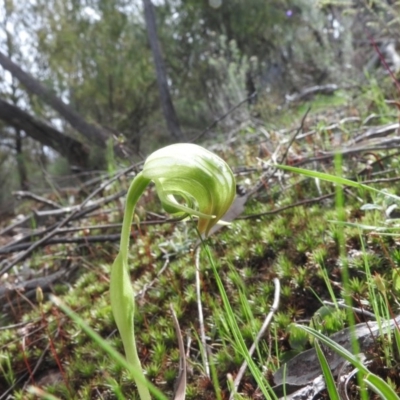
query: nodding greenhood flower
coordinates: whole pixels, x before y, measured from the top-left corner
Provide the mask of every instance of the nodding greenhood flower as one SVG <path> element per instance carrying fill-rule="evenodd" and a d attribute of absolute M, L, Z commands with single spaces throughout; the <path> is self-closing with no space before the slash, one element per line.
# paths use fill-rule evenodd
<path fill-rule="evenodd" d="M 120 251 L 115 260 L 111 271 L 110 290 L 112 311 L 123 343 L 127 359 L 142 375 L 141 365 L 137 353 L 134 337 L 133 319 L 134 315 L 134 294 L 130 280 L 128 265 L 128 252 L 131 227 L 135 207 L 138 200 L 150 182 L 154 182 L 159 197 L 165 210 L 169 213 L 181 216 L 198 216 L 198 231 L 206 236 L 212 228 L 228 210 L 232 203 L 235 195 L 235 180 L 232 172 L 228 165 L 220 158 L 206 149 L 194 144 L 175 144 L 161 149 L 153 153 L 147 158 L 142 172 L 137 175 L 132 182 L 127 194 L 121 237 Z M 136 381 L 141 400 L 150 400 L 150 395 L 146 386 L 141 382 L 145 379 L 140 379 Z"/>
<path fill-rule="evenodd" d="M 155 182 L 156 189 L 165 210 L 172 214 L 193 215 L 199 217 L 198 226 L 199 233 L 206 235 L 227 211 L 232 203 L 235 195 L 235 180 L 232 172 L 228 165 L 220 158 L 206 149 L 194 144 L 175 144 L 158 150 L 148 157 L 143 168 L 143 176 Z M 187 205 L 179 204 L 177 197 L 182 199 Z"/>

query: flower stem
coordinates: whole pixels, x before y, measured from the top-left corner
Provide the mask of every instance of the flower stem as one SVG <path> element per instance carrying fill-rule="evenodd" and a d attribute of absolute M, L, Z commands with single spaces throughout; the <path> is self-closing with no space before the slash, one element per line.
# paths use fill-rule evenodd
<path fill-rule="evenodd" d="M 129 259 L 128 258 L 128 251 L 130 239 L 131 226 L 136 205 L 137 202 L 150 182 L 151 181 L 143 176 L 141 171 L 134 179 L 131 184 L 128 190 L 126 199 L 124 216 L 122 228 L 121 232 L 120 247 L 120 252 L 125 260 Z"/>
<path fill-rule="evenodd" d="M 115 260 L 111 270 L 110 288 L 111 306 L 115 321 L 121 336 L 127 360 L 137 371 L 143 378 L 135 380 L 141 400 L 151 400 L 149 391 L 145 383 L 145 379 L 137 351 L 134 333 L 135 296 L 130 279 L 128 264 L 128 251 L 130 238 L 131 226 L 135 207 L 138 200 L 151 180 L 144 178 L 140 172 L 135 178 L 128 190 L 122 229 L 121 233 L 120 250 Z"/>

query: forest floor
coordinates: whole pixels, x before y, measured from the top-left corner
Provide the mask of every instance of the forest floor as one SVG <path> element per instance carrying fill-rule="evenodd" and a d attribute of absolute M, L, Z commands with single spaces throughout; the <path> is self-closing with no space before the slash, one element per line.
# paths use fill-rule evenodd
<path fill-rule="evenodd" d="M 253 118 L 230 133 L 216 132 L 201 143 L 227 161 L 235 173 L 238 189 L 233 211 L 234 220 L 211 235 L 207 242 L 245 343 L 250 349 L 268 314 L 272 319 L 262 334 L 253 358 L 262 375 L 275 391 L 271 398 L 278 398 L 306 387 L 321 375 L 317 359 L 310 355 L 309 364 L 289 362 L 286 370 L 281 369 L 284 364 L 313 346 L 313 340 L 298 325 L 312 326 L 328 336 L 341 331 L 350 325 L 398 315 L 400 287 L 398 272 L 400 264 L 398 208 L 400 203 L 395 195 L 400 195 L 398 111 L 372 83 L 369 88 L 356 94 L 338 90 L 330 96 L 319 96 L 287 106 L 270 123 Z M 0 399 L 35 399 L 39 394 L 28 394 L 28 388 L 34 386 L 61 399 L 136 399 L 135 386 L 127 373 L 48 298 L 54 293 L 122 354 L 122 344 L 112 316 L 109 295 L 110 267 L 117 252 L 123 211 L 124 194 L 139 164 L 123 170 L 111 165 L 108 172 L 68 190 L 55 188 L 48 194 L 20 193 L 21 198 L 16 215 L 0 224 Z M 153 188 L 149 188 L 140 202 L 132 232 L 130 255 L 131 279 L 137 298 L 135 325 L 139 355 L 148 379 L 169 398 L 173 399 L 180 357 L 170 304 L 177 315 L 186 351 L 187 369 L 186 399 L 229 399 L 231 386 L 244 360 L 226 321 L 227 315 L 215 277 L 204 251 L 196 252 L 197 237 L 192 221 L 177 221 L 164 214 Z M 386 380 L 400 393 L 400 351 L 389 330 L 375 336 L 362 349 L 371 371 Z M 278 169 L 276 163 L 305 168 L 363 183 L 378 190 L 373 191 L 361 186 L 338 186 L 324 180 Z M 336 361 L 332 370 L 340 390 L 352 399 L 360 398 L 358 381 L 347 371 L 345 384 L 341 383 L 343 362 Z M 252 373 L 246 370 L 234 398 L 259 399 L 265 398 Z M 323 384 L 321 389 L 301 398 L 329 398 Z M 349 294 L 353 308 L 345 308 L 344 292 Z M 277 296 L 279 308 L 270 310 Z M 379 398 L 370 391 L 366 398 Z"/>

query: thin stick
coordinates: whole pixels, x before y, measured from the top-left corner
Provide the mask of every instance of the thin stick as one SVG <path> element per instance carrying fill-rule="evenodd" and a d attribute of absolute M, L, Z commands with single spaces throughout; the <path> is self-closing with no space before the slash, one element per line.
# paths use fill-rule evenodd
<path fill-rule="evenodd" d="M 34 213 L 29 214 L 29 215 L 22 218 L 21 219 L 17 218 L 17 220 L 10 225 L 6 227 L 0 231 L 0 236 L 2 236 L 12 230 L 16 227 L 23 224 L 27 222 L 32 218 L 33 214 Z"/>
<path fill-rule="evenodd" d="M 51 200 L 40 196 L 28 191 L 15 191 L 11 193 L 13 194 L 12 195 L 17 197 L 18 198 L 26 198 L 34 200 L 37 202 L 42 203 L 53 208 L 57 209 L 61 209 L 63 207 L 62 206 Z"/>
<path fill-rule="evenodd" d="M 29 247 L 25 252 L 16 257 L 5 266 L 0 272 L 0 276 L 6 273 L 14 266 L 20 262 L 24 260 L 37 248 L 44 243 L 57 234 L 59 229 L 64 226 L 78 215 L 83 214 L 81 213 L 86 211 L 81 209 L 96 195 L 106 188 L 110 184 L 124 175 L 135 169 L 138 166 L 134 165 L 125 169 L 117 174 L 113 177 L 102 184 L 95 190 L 80 204 L 78 208 L 74 210 L 71 214 L 57 224 L 54 229 L 41 239 L 36 242 Z M 87 207 L 90 209 L 92 207 Z"/>
<path fill-rule="evenodd" d="M 188 141 L 190 143 L 196 142 L 198 140 L 207 133 L 215 126 L 243 104 L 247 102 L 257 95 L 257 92 L 253 92 L 251 95 L 241 101 L 230 109 L 224 114 L 220 117 L 218 118 L 199 134 L 193 138 Z"/>
<path fill-rule="evenodd" d="M 265 333 L 275 313 L 278 309 L 279 305 L 280 291 L 280 282 L 278 278 L 274 278 L 275 291 L 274 296 L 274 300 L 269 313 L 268 314 L 249 351 L 249 355 L 252 356 L 260 340 Z M 233 400 L 234 396 L 236 393 L 245 372 L 247 368 L 247 363 L 248 362 L 244 361 L 234 381 L 233 385 L 233 389 L 230 395 L 230 400 Z"/>
<path fill-rule="evenodd" d="M 354 312 L 370 318 L 374 320 L 376 320 L 376 315 L 368 311 L 361 308 L 352 307 L 347 305 L 343 303 L 338 303 L 336 304 L 332 302 L 328 301 L 323 301 L 323 304 L 329 306 L 336 306 L 336 305 L 341 308 L 350 309 Z"/>
<path fill-rule="evenodd" d="M 287 157 L 289 151 L 293 143 L 296 139 L 300 132 L 302 132 L 305 122 L 306 119 L 311 109 L 311 106 L 309 106 L 303 116 L 301 120 L 300 126 L 298 128 L 294 133 L 290 139 L 288 144 L 286 147 L 284 154 L 283 154 L 279 163 L 282 164 L 284 163 Z"/>
<path fill-rule="evenodd" d="M 205 330 L 204 325 L 204 319 L 201 300 L 201 293 L 200 270 L 200 266 L 199 268 L 200 260 L 200 247 L 198 247 L 195 254 L 196 276 L 196 294 L 198 307 L 199 321 L 200 336 L 202 345 L 200 349 L 204 365 L 204 369 L 207 376 L 210 378 L 210 369 L 208 357 L 206 349 L 207 347 Z"/>
<path fill-rule="evenodd" d="M 0 248 L 0 254 L 7 254 L 12 252 L 17 251 L 23 250 L 33 244 L 32 242 L 26 242 L 30 239 L 34 237 L 38 238 L 44 235 L 54 229 L 54 226 L 53 226 L 44 230 L 37 229 L 28 234 L 23 237 L 5 245 Z M 58 229 L 57 235 L 76 232 L 80 231 L 93 230 L 102 230 L 122 227 L 122 223 L 113 223 L 115 224 L 92 225 L 85 225 L 74 227 L 66 228 L 62 228 Z M 182 218 L 164 218 L 166 219 L 161 219 L 142 221 L 141 220 L 140 225 L 159 225 L 171 223 L 182 222 Z M 58 244 L 58 239 L 52 238 L 43 245 L 52 244 Z M 23 243 L 26 244 L 26 247 L 13 247 Z M 95 238 L 95 236 L 86 236 L 91 238 Z M 102 241 L 101 236 L 99 241 Z M 118 233 L 118 237 L 120 236 Z M 109 240 L 113 240 L 112 238 Z M 95 239 L 92 241 L 96 241 Z"/>
<path fill-rule="evenodd" d="M 158 280 L 159 278 L 164 272 L 168 266 L 169 264 L 169 259 L 168 255 L 167 255 L 163 266 L 157 274 L 155 278 L 149 283 L 144 285 L 144 286 L 135 296 L 135 298 L 144 297 L 145 294 L 147 290 L 153 286 Z"/>
<path fill-rule="evenodd" d="M 267 215 L 272 215 L 277 214 L 291 208 L 302 206 L 308 204 L 312 204 L 332 197 L 336 194 L 334 193 L 328 193 L 328 194 L 318 197 L 310 199 L 303 200 L 277 209 L 260 213 L 255 214 L 251 214 L 238 217 L 237 219 L 247 219 L 256 218 Z"/>
<path fill-rule="evenodd" d="M 40 356 L 33 369 L 32 370 L 32 375 L 34 376 L 43 362 L 44 358 L 50 347 L 50 344 L 48 343 Z M 29 381 L 26 381 L 23 387 L 25 390 L 26 388 L 29 384 Z M 1 400 L 1 396 L 0 398 Z"/>
<path fill-rule="evenodd" d="M 282 156 L 278 163 L 283 164 L 287 157 L 289 151 L 292 145 L 299 133 L 303 131 L 304 124 L 309 112 L 311 109 L 311 107 L 308 107 L 301 120 L 300 125 L 294 133 L 290 139 Z M 265 186 L 265 180 L 273 176 L 277 170 L 277 168 L 273 166 L 270 166 L 266 173 L 261 176 L 258 183 L 249 191 L 248 196 L 250 196 L 256 193 L 260 190 Z"/>

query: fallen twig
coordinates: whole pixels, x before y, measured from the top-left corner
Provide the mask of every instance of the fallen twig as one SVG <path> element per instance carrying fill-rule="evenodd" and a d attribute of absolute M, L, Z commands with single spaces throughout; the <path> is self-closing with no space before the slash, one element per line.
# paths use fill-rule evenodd
<path fill-rule="evenodd" d="M 328 193 L 328 194 L 314 198 L 310 199 L 303 200 L 277 209 L 260 213 L 254 214 L 244 215 L 237 218 L 238 219 L 247 219 L 256 218 L 267 215 L 272 215 L 277 214 L 288 209 L 289 209 L 308 204 L 312 204 L 335 196 L 335 193 Z"/>
<path fill-rule="evenodd" d="M 325 161 L 333 159 L 336 155 L 348 156 L 353 155 L 359 153 L 377 151 L 382 150 L 386 150 L 397 149 L 400 144 L 400 137 L 391 137 L 387 139 L 379 139 L 376 143 L 372 143 L 368 145 L 362 146 L 356 146 L 348 148 L 338 149 L 334 151 L 324 152 L 316 156 L 307 155 L 299 156 L 299 160 L 293 163 L 292 165 L 298 167 L 302 165 L 307 164 L 312 162 L 316 162 Z"/>
<path fill-rule="evenodd" d="M 96 243 L 96 242 L 100 243 L 109 241 L 112 242 L 120 240 L 120 233 L 116 234 L 100 235 L 89 235 L 74 237 L 63 237 L 51 238 L 44 242 L 40 243 L 39 247 L 43 247 L 49 245 L 72 243 Z M 25 243 L 22 241 L 28 237 L 37 237 L 49 231 L 36 231 L 22 238 L 17 241 L 0 248 L 0 255 L 9 254 L 16 252 L 25 250 L 37 242 L 27 242 Z M 122 224 L 108 224 L 104 225 L 87 226 L 68 228 L 62 228 L 57 231 L 57 235 L 73 232 L 92 230 L 96 229 L 97 230 L 115 228 L 120 228 Z M 182 222 L 182 218 L 173 218 L 169 219 L 144 221 L 140 222 L 140 225 L 159 225 L 171 223 Z M 132 238 L 134 235 L 138 232 L 132 232 Z"/>
<path fill-rule="evenodd" d="M 18 198 L 26 198 L 34 200 L 37 202 L 42 203 L 53 208 L 58 209 L 62 208 L 62 206 L 48 199 L 37 195 L 31 192 L 25 191 L 15 191 L 11 193 Z"/>
<path fill-rule="evenodd" d="M 355 313 L 357 313 L 370 318 L 374 320 L 376 320 L 376 315 L 364 309 L 350 306 L 344 303 L 335 303 L 328 301 L 323 301 L 323 304 L 326 305 L 331 306 L 335 306 L 336 308 L 336 305 L 341 308 L 349 309 L 353 311 Z"/>
<path fill-rule="evenodd" d="M 52 274 L 42 277 L 36 278 L 18 283 L 13 285 L 8 283 L 7 287 L 3 286 L 0 287 L 0 299 L 7 293 L 13 291 L 20 290 L 24 291 L 32 289 L 36 289 L 38 286 L 44 289 L 48 287 L 53 283 L 62 277 L 66 275 L 69 271 L 63 268 L 56 272 Z"/>
<path fill-rule="evenodd" d="M 274 296 L 274 300 L 269 313 L 268 314 L 252 345 L 248 352 L 251 358 L 260 340 L 265 333 L 275 313 L 278 309 L 279 305 L 280 293 L 280 282 L 278 278 L 274 278 L 275 290 Z M 233 400 L 234 396 L 236 393 L 248 365 L 246 361 L 244 361 L 233 383 L 233 388 L 229 399 Z"/>
<path fill-rule="evenodd" d="M 120 234 L 111 234 L 109 235 L 96 235 L 90 236 L 68 237 L 61 237 L 57 238 L 49 237 L 49 235 L 43 238 L 47 240 L 40 240 L 32 244 L 31 242 L 18 244 L 4 248 L 0 249 L 0 255 L 5 254 L 9 254 L 21 251 L 31 251 L 31 249 L 34 245 L 34 249 L 50 245 L 63 244 L 75 243 L 79 244 L 84 243 L 94 243 L 115 242 L 120 239 Z M 138 234 L 137 230 L 136 232 L 132 233 L 132 237 Z M 24 253 L 22 256 L 26 254 Z"/>
<path fill-rule="evenodd" d="M 319 94 L 331 95 L 332 94 L 337 90 L 339 89 L 339 86 L 335 84 L 328 84 L 324 85 L 319 85 L 310 87 L 303 89 L 300 93 L 296 93 L 292 95 L 286 95 L 286 100 L 289 104 L 289 102 L 303 101 L 314 95 Z"/>
<path fill-rule="evenodd" d="M 80 211 L 76 208 L 74 210 L 79 212 L 72 216 L 68 222 L 72 221 L 77 220 L 88 214 L 89 214 L 98 209 L 102 206 L 117 199 L 123 195 L 126 191 L 122 191 L 118 193 L 104 198 L 92 205 Z M 62 228 L 57 228 L 59 224 L 57 223 L 49 227 L 44 229 L 32 232 L 0 248 L 0 254 L 5 249 L 16 245 L 20 243 L 23 243 L 30 239 L 35 238 L 41 237 L 57 229 L 57 231 L 53 234 L 58 234 L 62 232 Z M 66 213 L 63 210 L 62 214 Z M 43 244 L 44 243 L 40 243 L 39 246 Z M 59 209 L 55 211 L 60 211 Z M 35 243 L 31 243 L 32 245 Z"/>
<path fill-rule="evenodd" d="M 101 204 L 96 204 L 85 209 L 81 210 L 81 207 L 72 213 L 56 225 L 53 230 L 48 233 L 42 238 L 32 244 L 28 242 L 28 248 L 24 247 L 25 252 L 16 257 L 11 261 L 0 271 L 0 275 L 6 273 L 14 266 L 18 263 L 26 259 L 32 252 L 38 248 L 47 244 L 49 240 L 59 233 L 59 229 L 71 221 L 75 218 L 78 218 L 93 211 L 94 210 L 100 207 Z M 104 203 L 115 200 L 115 198 L 121 196 L 118 194 L 105 199 Z M 21 246 L 25 246 L 27 244 L 21 244 Z M 64 241 L 65 244 L 68 241 Z"/>
<path fill-rule="evenodd" d="M 258 183 L 249 191 L 248 196 L 251 196 L 259 191 L 264 187 L 267 180 L 274 175 L 277 170 L 275 166 L 272 165 L 268 167 L 267 172 L 260 176 Z M 287 157 L 289 150 L 296 138 L 303 129 L 305 121 L 309 112 L 311 109 L 311 107 L 308 107 L 301 120 L 300 126 L 298 128 L 291 137 L 281 158 L 279 161 L 279 164 L 283 164 Z"/>
<path fill-rule="evenodd" d="M 9 262 L 0 272 L 0 276 L 6 273 L 14 266 L 25 259 L 36 249 L 47 242 L 51 238 L 58 234 L 60 228 L 61 228 L 67 224 L 75 218 L 79 218 L 83 215 L 89 213 L 107 202 L 114 200 L 122 195 L 122 194 L 113 195 L 106 198 L 94 205 L 84 208 L 92 198 L 106 188 L 106 187 L 119 178 L 137 168 L 137 165 L 133 165 L 120 172 L 113 177 L 102 184 L 99 188 L 95 190 L 82 202 L 78 208 L 74 210 L 71 214 L 61 221 L 44 237 L 33 244 L 22 253 Z"/>
<path fill-rule="evenodd" d="M 207 133 L 215 126 L 243 104 L 247 102 L 253 98 L 257 95 L 257 92 L 253 92 L 251 95 L 241 101 L 230 109 L 224 114 L 218 118 L 205 129 L 203 131 L 193 138 L 188 141 L 191 143 L 193 143 L 197 141 Z"/>
<path fill-rule="evenodd" d="M 210 367 L 208 358 L 206 338 L 204 323 L 204 319 L 201 300 L 201 292 L 200 269 L 200 253 L 201 247 L 197 247 L 195 254 L 196 278 L 196 293 L 198 309 L 198 316 L 200 333 L 201 345 L 200 351 L 202 356 L 204 366 L 204 370 L 207 376 L 210 377 Z"/>

